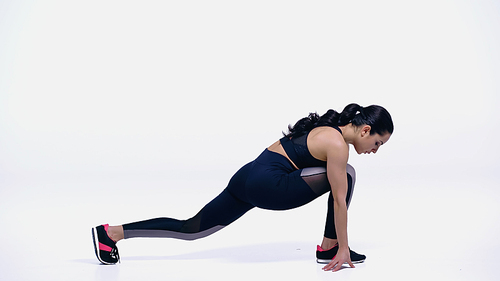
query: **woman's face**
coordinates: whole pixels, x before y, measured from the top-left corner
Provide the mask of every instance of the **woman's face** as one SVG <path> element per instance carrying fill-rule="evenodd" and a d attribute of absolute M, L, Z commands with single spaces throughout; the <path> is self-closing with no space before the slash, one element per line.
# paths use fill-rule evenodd
<path fill-rule="evenodd" d="M 358 154 L 365 154 L 376 153 L 381 145 L 385 144 L 390 138 L 391 134 L 387 133 L 382 136 L 377 134 L 370 135 L 370 131 L 371 127 L 365 124 L 358 133 L 357 137 L 354 142 L 353 145 L 355 149 Z"/>

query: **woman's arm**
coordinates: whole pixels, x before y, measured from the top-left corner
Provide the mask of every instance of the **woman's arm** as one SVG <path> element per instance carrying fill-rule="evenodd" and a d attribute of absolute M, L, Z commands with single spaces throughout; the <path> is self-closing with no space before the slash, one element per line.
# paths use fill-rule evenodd
<path fill-rule="evenodd" d="M 334 209 L 334 219 L 339 249 L 334 259 L 323 269 L 336 271 L 341 268 L 342 264 L 347 263 L 352 267 L 354 267 L 350 259 L 349 247 L 348 244 L 347 223 L 348 217 L 346 199 L 348 187 L 346 168 L 348 155 L 348 151 L 343 155 L 345 153 L 331 153 L 335 155 L 329 155 L 327 159 L 327 174 L 330 184 L 334 201 L 333 205 Z"/>
<path fill-rule="evenodd" d="M 334 220 L 339 248 L 337 254 L 332 261 L 328 265 L 324 267 L 324 270 L 331 270 L 336 271 L 340 269 L 343 263 L 347 263 L 352 267 L 354 267 L 350 259 L 347 230 L 347 208 L 346 199 L 348 187 L 346 168 L 349 155 L 349 150 L 347 145 L 341 136 L 334 132 L 327 130 L 318 134 L 314 138 L 314 146 L 321 149 L 315 150 L 318 152 L 322 151 L 324 156 L 326 153 L 327 167 L 327 175 L 331 188 L 334 201 L 333 205 L 334 209 Z"/>

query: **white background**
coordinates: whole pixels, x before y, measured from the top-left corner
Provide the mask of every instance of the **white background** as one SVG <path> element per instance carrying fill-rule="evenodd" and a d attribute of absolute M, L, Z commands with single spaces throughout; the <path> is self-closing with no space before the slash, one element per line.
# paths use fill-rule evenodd
<path fill-rule="evenodd" d="M 498 125 L 500 62 L 500 4 L 495 1 L 67 1 L 1 1 L 0 10 L 0 279 L 5 280 L 139 280 L 211 280 L 237 277 L 243 280 L 280 278 L 319 280 L 355 280 L 378 277 L 396 280 L 429 277 L 458 280 L 495 280 L 500 274 L 495 262 L 500 245 L 497 238 L 500 234 Z M 280 137 L 286 126 L 313 111 L 322 114 L 331 108 L 340 111 L 350 102 L 382 105 L 391 112 L 396 127 L 393 137 L 376 155 L 351 155 L 350 161 L 359 173 L 356 191 L 351 207 L 349 228 L 351 248 L 368 256 L 366 263 L 331 275 L 314 262 L 315 243 L 320 243 L 326 208 L 326 196 L 298 209 L 285 212 L 254 210 L 220 233 L 199 241 L 189 242 L 161 239 L 137 239 L 119 242 L 122 264 L 110 267 L 100 266 L 94 257 L 89 228 L 102 223 L 118 224 L 160 216 L 188 218 L 223 189 L 233 173 Z"/>

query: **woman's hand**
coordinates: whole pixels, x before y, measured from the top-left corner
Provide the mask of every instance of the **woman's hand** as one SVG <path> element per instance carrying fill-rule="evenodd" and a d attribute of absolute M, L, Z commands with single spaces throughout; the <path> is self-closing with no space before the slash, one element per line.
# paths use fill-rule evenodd
<path fill-rule="evenodd" d="M 349 249 L 345 249 L 343 250 L 339 249 L 336 256 L 334 258 L 329 264 L 324 267 L 323 266 L 323 270 L 328 271 L 333 269 L 333 272 L 335 272 L 341 269 L 341 268 L 344 263 L 348 263 L 351 268 L 355 268 L 355 266 L 351 262 Z"/>

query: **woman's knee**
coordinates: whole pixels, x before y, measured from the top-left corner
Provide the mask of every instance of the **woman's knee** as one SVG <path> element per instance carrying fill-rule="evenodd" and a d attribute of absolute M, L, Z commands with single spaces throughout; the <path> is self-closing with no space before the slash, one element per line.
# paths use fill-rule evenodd
<path fill-rule="evenodd" d="M 322 174 L 326 175 L 326 168 L 322 167 L 312 167 L 310 168 L 306 168 L 302 169 L 301 175 L 302 177 L 307 176 L 317 175 Z M 356 172 L 353 166 L 349 164 L 347 164 L 346 169 L 347 174 L 349 174 L 354 180 L 356 177 Z"/>

